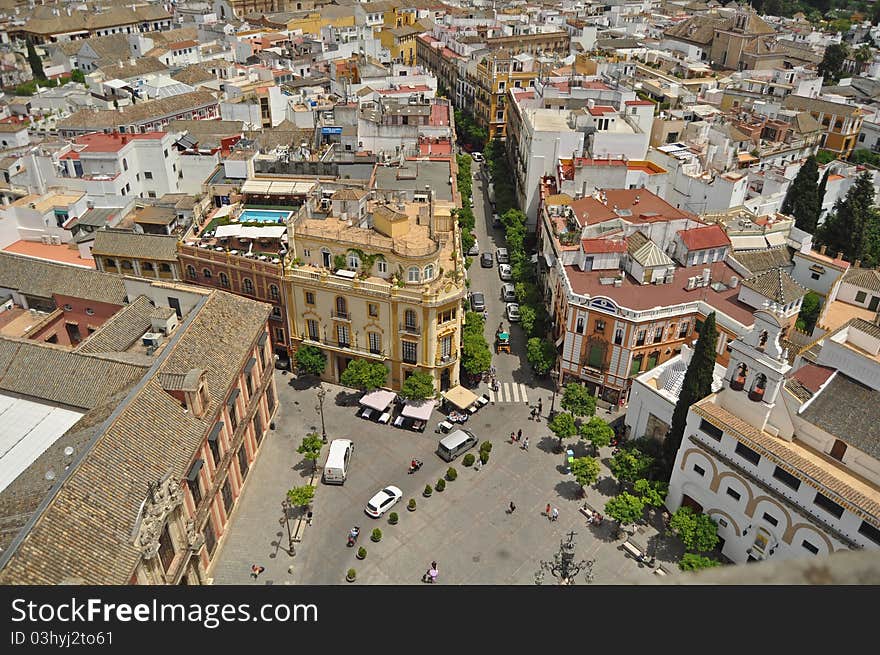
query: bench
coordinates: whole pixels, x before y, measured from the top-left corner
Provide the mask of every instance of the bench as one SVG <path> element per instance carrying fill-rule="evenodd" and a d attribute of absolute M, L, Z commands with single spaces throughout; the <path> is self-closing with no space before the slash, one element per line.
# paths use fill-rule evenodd
<path fill-rule="evenodd" d="M 669 574 L 663 569 L 664 568 L 659 567 L 654 570 L 654 574 L 661 576 L 665 576 Z"/>
<path fill-rule="evenodd" d="M 628 541 L 622 543 L 623 549 L 630 553 L 634 557 L 638 559 L 642 554 L 640 550 L 635 546 Z"/>

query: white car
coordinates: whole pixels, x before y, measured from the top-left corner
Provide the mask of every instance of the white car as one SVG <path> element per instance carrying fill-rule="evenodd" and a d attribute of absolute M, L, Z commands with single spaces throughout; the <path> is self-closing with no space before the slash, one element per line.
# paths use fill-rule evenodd
<path fill-rule="evenodd" d="M 365 509 L 365 513 L 374 518 L 379 518 L 389 509 L 402 498 L 402 491 L 396 486 L 390 485 L 375 494 L 367 503 Z"/>
<path fill-rule="evenodd" d="M 507 264 L 499 264 L 498 269 L 500 279 L 504 281 L 508 281 L 512 279 L 512 270 L 511 265 Z"/>
<path fill-rule="evenodd" d="M 471 153 L 471 158 L 476 162 L 480 162 L 484 161 L 484 158 L 481 152 L 475 152 Z"/>
<path fill-rule="evenodd" d="M 506 307 L 506 311 L 507 317 L 510 322 L 519 322 L 521 317 L 519 305 L 516 303 L 507 303 Z"/>

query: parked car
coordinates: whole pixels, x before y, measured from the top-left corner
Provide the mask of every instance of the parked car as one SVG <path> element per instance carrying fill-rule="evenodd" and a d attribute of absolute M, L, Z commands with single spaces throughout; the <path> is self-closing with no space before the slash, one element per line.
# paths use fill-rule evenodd
<path fill-rule="evenodd" d="M 475 204 L 474 198 L 472 194 L 469 199 L 469 204 L 471 208 L 474 208 Z"/>
<path fill-rule="evenodd" d="M 472 292 L 470 297 L 470 301 L 471 307 L 473 311 L 481 312 L 485 311 L 485 299 L 483 293 L 479 292 Z"/>
<path fill-rule="evenodd" d="M 499 228 L 503 225 L 500 217 L 497 213 L 493 213 L 493 215 L 492 226 L 495 228 Z"/>
<path fill-rule="evenodd" d="M 402 491 L 396 486 L 390 485 L 376 493 L 367 503 L 365 509 L 366 514 L 377 519 L 381 516 L 402 498 Z"/>
<path fill-rule="evenodd" d="M 518 303 L 507 303 L 506 308 L 506 313 L 507 317 L 510 322 L 519 322 L 521 317 Z"/>
<path fill-rule="evenodd" d="M 500 279 L 504 281 L 508 281 L 512 279 L 512 267 L 508 264 L 499 264 L 498 271 Z"/>
<path fill-rule="evenodd" d="M 506 283 L 501 285 L 501 297 L 503 301 L 508 302 L 515 302 L 517 299 L 515 291 L 515 286 L 511 283 Z"/>
<path fill-rule="evenodd" d="M 467 255 L 471 256 L 475 256 L 479 254 L 479 245 L 477 241 L 475 240 L 474 244 L 473 244 L 469 250 L 468 249 Z"/>
<path fill-rule="evenodd" d="M 509 259 L 509 254 L 507 248 L 498 248 L 496 250 L 495 257 L 499 264 L 509 264 L 510 260 Z"/>
<path fill-rule="evenodd" d="M 487 268 L 491 268 L 494 264 L 493 260 L 493 256 L 491 252 L 485 252 L 481 254 L 480 262 L 482 267 Z"/>
<path fill-rule="evenodd" d="M 480 162 L 484 161 L 483 153 L 479 152 L 474 152 L 472 153 L 471 154 L 471 158 L 476 162 Z"/>

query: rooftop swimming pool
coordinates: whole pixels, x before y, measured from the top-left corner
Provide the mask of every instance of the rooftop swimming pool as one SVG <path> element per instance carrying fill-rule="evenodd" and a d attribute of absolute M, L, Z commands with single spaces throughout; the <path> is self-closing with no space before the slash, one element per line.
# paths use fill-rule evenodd
<path fill-rule="evenodd" d="M 243 223 L 248 222 L 274 223 L 281 224 L 286 222 L 293 212 L 288 211 L 277 210 L 245 209 L 239 215 L 238 220 Z"/>

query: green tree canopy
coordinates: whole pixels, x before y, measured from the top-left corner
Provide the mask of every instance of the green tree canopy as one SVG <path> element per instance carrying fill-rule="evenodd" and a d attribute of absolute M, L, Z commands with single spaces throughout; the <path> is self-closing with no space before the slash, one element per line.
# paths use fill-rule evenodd
<path fill-rule="evenodd" d="M 691 507 L 681 506 L 672 516 L 670 520 L 670 527 L 682 541 L 687 550 L 695 552 L 704 552 L 712 550 L 718 544 L 717 525 L 709 516 L 701 513 L 696 513 Z"/>
<path fill-rule="evenodd" d="M 531 337 L 527 343 L 527 359 L 535 371 L 539 375 L 545 375 L 555 366 L 557 354 L 556 348 L 550 340 L 537 337 Z"/>
<path fill-rule="evenodd" d="M 680 570 L 685 571 L 691 571 L 720 566 L 720 562 L 705 556 L 692 553 L 685 553 L 680 561 L 678 565 Z"/>
<path fill-rule="evenodd" d="M 664 451 L 667 462 L 667 468 L 671 469 L 684 434 L 688 411 L 693 404 L 710 394 L 715 362 L 715 354 L 718 335 L 715 319 L 715 312 L 711 312 L 707 317 L 700 329 L 699 335 L 683 381 L 681 391 L 673 413 L 671 429 L 664 442 Z"/>
<path fill-rule="evenodd" d="M 812 234 L 815 230 L 821 208 L 821 202 L 818 196 L 818 187 L 819 177 L 816 159 L 811 154 L 801 167 L 797 175 L 790 185 L 787 192 L 781 208 L 782 213 L 795 217 L 797 227 Z"/>
<path fill-rule="evenodd" d="M 573 416 L 566 412 L 559 412 L 550 420 L 547 427 L 559 440 L 561 445 L 563 440 L 577 435 L 577 427 Z"/>
<path fill-rule="evenodd" d="M 306 435 L 297 450 L 298 453 L 303 455 L 305 459 L 311 461 L 315 470 L 317 467 L 317 463 L 323 443 L 321 436 L 314 432 Z"/>
<path fill-rule="evenodd" d="M 624 492 L 606 502 L 604 509 L 606 514 L 623 525 L 633 524 L 641 520 L 644 513 L 644 501 L 640 498 L 631 494 Z"/>
<path fill-rule="evenodd" d="M 822 60 L 818 68 L 819 73 L 823 78 L 823 83 L 827 85 L 834 84 L 838 82 L 844 71 L 844 64 L 848 54 L 848 49 L 846 45 L 834 43 L 826 47 Z"/>
<path fill-rule="evenodd" d="M 597 481 L 600 470 L 600 464 L 597 459 L 589 457 L 581 457 L 573 460 L 571 464 L 571 471 L 575 478 L 579 486 L 584 487 L 590 486 Z"/>
<path fill-rule="evenodd" d="M 288 501 L 295 507 L 306 507 L 313 501 L 315 490 L 315 486 L 305 485 L 288 490 L 287 495 Z"/>
<path fill-rule="evenodd" d="M 85 76 L 84 72 L 78 69 L 71 70 L 71 75 L 70 77 L 72 81 L 80 83 L 85 83 Z"/>
<path fill-rule="evenodd" d="M 37 53 L 34 44 L 28 40 L 27 47 L 27 57 L 32 73 L 34 80 L 40 81 L 46 79 L 41 60 Z"/>
<path fill-rule="evenodd" d="M 522 329 L 525 334 L 530 335 L 534 333 L 535 327 L 537 320 L 537 313 L 534 307 L 530 305 L 520 305 L 520 321 Z"/>
<path fill-rule="evenodd" d="M 318 376 L 322 374 L 326 367 L 327 357 L 321 349 L 315 346 L 309 345 L 304 345 L 299 347 L 295 354 L 297 370 L 300 374 L 314 375 Z"/>
<path fill-rule="evenodd" d="M 653 507 L 661 507 L 664 505 L 666 496 L 668 492 L 668 485 L 661 481 L 650 481 L 646 479 L 639 479 L 634 484 L 634 493 L 644 500 L 645 505 Z"/>
<path fill-rule="evenodd" d="M 596 408 L 596 400 L 592 393 L 582 384 L 576 382 L 572 382 L 565 385 L 561 400 L 561 407 L 576 417 L 594 416 Z"/>
<path fill-rule="evenodd" d="M 418 369 L 408 376 L 404 381 L 399 392 L 399 396 L 406 399 L 416 401 L 435 397 L 434 379 L 432 375 Z"/>
<path fill-rule="evenodd" d="M 461 364 L 467 373 L 474 375 L 482 373 L 490 368 L 492 359 L 492 353 L 482 333 L 470 332 L 463 335 L 461 350 L 462 359 Z"/>
<path fill-rule="evenodd" d="M 596 454 L 598 449 L 609 445 L 614 436 L 614 429 L 598 416 L 592 416 L 589 421 L 580 426 L 580 436 L 590 442 Z"/>
<path fill-rule="evenodd" d="M 646 477 L 654 464 L 654 458 L 648 455 L 635 448 L 622 448 L 613 456 L 609 462 L 609 468 L 612 474 L 621 482 L 633 484 L 638 480 Z"/>
<path fill-rule="evenodd" d="M 818 242 L 828 247 L 832 254 L 839 252 L 849 261 L 861 260 L 866 267 L 872 267 L 880 263 L 880 215 L 874 205 L 874 190 L 871 172 L 866 170 L 860 174 L 843 199 L 836 202 L 834 208 L 817 231 Z"/>
<path fill-rule="evenodd" d="M 820 314 L 822 300 L 820 295 L 811 291 L 804 296 L 798 318 L 796 323 L 796 327 L 806 333 L 811 334 Z"/>
<path fill-rule="evenodd" d="M 388 369 L 381 363 L 368 360 L 361 358 L 356 358 L 350 362 L 340 377 L 340 381 L 343 385 L 359 389 L 363 391 L 370 391 L 376 389 L 385 385 L 388 374 Z"/>

